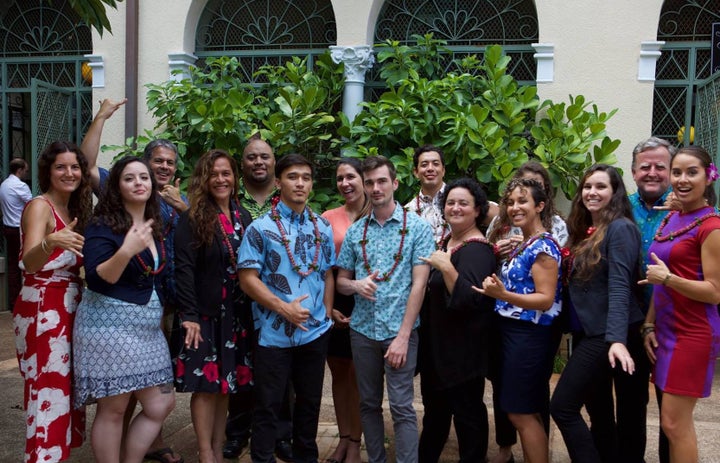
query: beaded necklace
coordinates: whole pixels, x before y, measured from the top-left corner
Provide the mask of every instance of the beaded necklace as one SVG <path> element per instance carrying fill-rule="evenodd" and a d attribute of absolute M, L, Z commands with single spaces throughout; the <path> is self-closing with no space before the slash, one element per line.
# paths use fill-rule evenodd
<path fill-rule="evenodd" d="M 549 232 L 542 232 L 534 235 L 530 238 L 522 243 L 522 245 L 514 249 L 510 254 L 508 258 L 508 262 L 519 255 L 529 246 L 536 241 L 541 238 L 548 238 L 557 244 L 555 240 Z M 558 245 L 558 249 L 560 248 Z"/>
<path fill-rule="evenodd" d="M 682 235 L 699 226 L 707 219 L 713 217 L 720 217 L 720 214 L 713 212 L 708 213 L 700 217 L 697 217 L 690 223 L 681 229 L 672 231 L 663 236 L 662 231 L 667 224 L 671 216 L 678 214 L 678 211 L 672 211 L 663 219 L 655 235 L 654 240 L 658 242 L 672 241 L 677 237 Z"/>
<path fill-rule="evenodd" d="M 229 254 L 231 264 L 233 273 L 237 272 L 237 261 L 235 251 L 230 241 L 230 235 L 225 230 L 225 229 L 218 218 L 217 225 L 219 230 L 222 237 L 222 241 Z M 239 237 L 241 240 L 244 235 L 244 229 L 237 205 L 235 205 L 235 208 L 232 212 L 236 222 L 239 224 L 240 228 L 238 231 Z M 230 219 L 230 224 L 234 227 Z M 223 214 L 221 211 L 219 214 Z"/>
<path fill-rule="evenodd" d="M 160 240 L 160 251 L 161 253 L 160 264 L 156 270 L 151 267 L 145 263 L 140 254 L 140 253 L 136 254 L 136 257 L 142 268 L 145 275 L 147 276 L 151 275 L 155 276 L 162 272 L 165 266 L 166 262 L 166 252 L 164 242 L 164 240 Z"/>
<path fill-rule="evenodd" d="M 472 237 L 462 241 L 459 245 L 454 246 L 450 251 L 450 254 L 453 255 L 468 244 L 474 242 L 485 244 L 492 246 L 488 240 L 484 237 Z M 449 244 L 450 237 L 452 236 L 448 236 L 447 242 L 444 243 L 443 249 L 446 249 L 447 244 Z"/>
<path fill-rule="evenodd" d="M 403 222 L 402 227 L 399 232 L 401 236 L 398 252 L 393 255 L 394 263 L 390 270 L 381 274 L 383 275 L 374 277 L 374 280 L 379 282 L 388 281 L 402 259 L 402 249 L 403 251 L 405 237 L 408 232 L 407 226 L 407 209 L 403 207 Z M 372 268 L 368 260 L 366 248 L 366 244 L 368 243 L 367 236 L 368 226 L 369 228 L 370 217 L 366 217 L 365 221 L 362 239 L 360 241 L 362 252 L 364 268 L 368 274 L 368 275 L 372 273 Z"/>
<path fill-rule="evenodd" d="M 277 202 L 274 202 L 271 207 L 271 217 L 275 222 L 279 232 L 284 246 L 292 267 L 294 271 L 303 277 L 307 277 L 312 273 L 319 268 L 318 263 L 322 242 L 316 216 L 312 212 L 307 206 L 305 209 L 314 227 L 314 234 L 315 250 L 313 260 L 306 271 L 302 271 L 300 266 L 296 262 L 290 247 L 290 241 L 287 236 L 281 222 L 280 215 L 277 210 Z"/>

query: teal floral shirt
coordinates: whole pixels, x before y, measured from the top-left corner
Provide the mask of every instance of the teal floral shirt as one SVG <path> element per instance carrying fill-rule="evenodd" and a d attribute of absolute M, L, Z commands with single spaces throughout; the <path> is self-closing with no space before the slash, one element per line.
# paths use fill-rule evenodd
<path fill-rule="evenodd" d="M 399 251 L 402 234 L 404 212 L 407 220 L 402 251 L 402 257 L 390 275 L 388 281 L 377 281 L 376 301 L 370 301 L 356 294 L 350 328 L 373 340 L 384 340 L 396 337 L 401 326 L 412 284 L 412 268 L 417 265 L 426 265 L 419 258 L 429 256 L 435 249 L 432 229 L 428 223 L 413 212 L 408 212 L 397 203 L 395 209 L 391 217 L 382 225 L 377 222 L 373 212 L 366 219 L 355 222 L 347 231 L 337 262 L 338 267 L 354 272 L 354 279 L 362 279 L 368 276 L 361 244 L 365 227 L 367 222 L 366 250 L 367 262 L 372 270 L 379 270 L 380 277 L 391 271 L 395 262 L 395 257 Z M 413 327 L 420 325 L 418 319 Z"/>

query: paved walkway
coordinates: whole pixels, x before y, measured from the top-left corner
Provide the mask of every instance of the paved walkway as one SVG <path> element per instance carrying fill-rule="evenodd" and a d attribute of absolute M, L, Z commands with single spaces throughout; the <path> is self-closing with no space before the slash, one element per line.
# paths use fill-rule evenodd
<path fill-rule="evenodd" d="M 0 413 L 0 463 L 21 462 L 24 445 L 24 414 L 22 408 L 22 382 L 17 369 L 14 347 L 11 315 L 4 310 L 0 315 L 0 393 L 2 397 Z M 699 442 L 701 463 L 720 463 L 720 367 L 719 363 L 711 398 L 699 401 L 695 414 L 696 425 Z M 177 407 L 166 421 L 164 434 L 167 442 L 183 455 L 186 463 L 197 463 L 197 448 L 190 418 L 190 394 L 177 394 Z M 330 454 L 338 441 L 330 388 L 329 374 L 326 370 L 326 376 L 318 435 L 321 462 Z M 648 444 L 646 459 L 648 463 L 657 462 L 658 411 L 652 393 L 648 416 Z M 555 463 L 569 463 L 570 461 L 558 430 L 553 424 L 550 435 L 550 462 Z M 94 461 L 88 440 L 81 448 L 74 450 L 69 463 L 84 463 Z M 452 432 L 441 462 L 457 462 L 457 443 Z M 392 452 L 392 427 L 387 405 L 385 404 L 386 432 L 389 437 L 389 461 L 395 461 Z M 420 420 L 423 409 L 419 396 L 419 385 L 416 384 L 416 399 L 415 404 Z M 497 450 L 491 428 L 489 455 L 493 455 Z M 523 461 L 520 445 L 514 448 L 515 458 L 518 463 Z M 88 433 L 92 422 L 95 407 L 88 407 Z M 238 460 L 243 463 L 251 461 L 246 451 Z M 487 384 L 485 392 L 486 404 L 490 395 L 490 388 Z M 553 377 L 552 384 L 553 388 L 558 377 Z M 489 406 L 491 424 L 493 411 Z M 364 462 L 367 456 L 363 453 Z"/>

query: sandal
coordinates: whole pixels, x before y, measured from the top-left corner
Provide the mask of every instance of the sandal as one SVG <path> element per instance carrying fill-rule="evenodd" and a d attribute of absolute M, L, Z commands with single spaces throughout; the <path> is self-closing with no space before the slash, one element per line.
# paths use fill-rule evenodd
<path fill-rule="evenodd" d="M 344 463 L 344 459 L 341 461 L 338 460 L 334 458 L 326 458 L 325 461 L 325 463 Z M 339 439 L 350 439 L 350 435 L 341 435 L 340 434 Z"/>
<path fill-rule="evenodd" d="M 184 459 L 180 455 L 175 453 L 170 447 L 166 447 L 150 452 L 146 453 L 144 458 L 147 460 L 157 461 L 161 463 L 184 463 Z M 176 455 L 180 458 L 176 460 L 171 459 Z M 168 459 L 167 455 L 171 455 Z"/>

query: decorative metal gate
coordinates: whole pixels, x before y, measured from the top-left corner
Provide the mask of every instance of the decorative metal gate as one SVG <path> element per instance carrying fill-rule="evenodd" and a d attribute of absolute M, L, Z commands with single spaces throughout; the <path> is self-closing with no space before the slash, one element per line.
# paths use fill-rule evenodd
<path fill-rule="evenodd" d="M 715 160 L 716 165 L 720 162 L 720 71 L 697 87 L 697 98 L 695 124 L 695 143 L 700 146 L 706 149 Z M 716 191 L 718 191 L 718 182 L 715 182 Z"/>
<path fill-rule="evenodd" d="M 29 163 L 31 167 L 33 191 L 37 192 L 38 188 L 37 171 L 37 159 L 44 148 L 51 143 L 58 140 L 72 140 L 74 122 L 73 117 L 73 92 L 33 78 L 31 84 L 31 153 L 33 157 L 33 162 Z"/>

